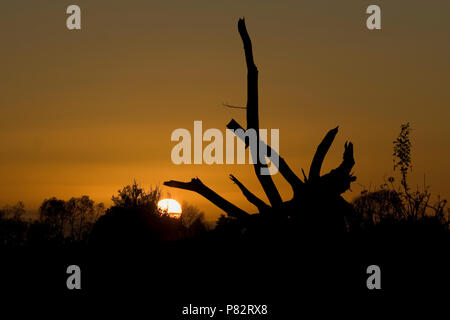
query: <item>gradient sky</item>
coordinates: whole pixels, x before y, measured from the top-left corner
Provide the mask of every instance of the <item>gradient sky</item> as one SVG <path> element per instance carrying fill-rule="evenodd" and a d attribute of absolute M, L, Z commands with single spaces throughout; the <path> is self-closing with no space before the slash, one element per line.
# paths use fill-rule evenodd
<path fill-rule="evenodd" d="M 408 121 L 412 123 L 413 159 L 412 183 L 423 185 L 424 174 L 434 193 L 449 198 L 450 114 L 450 1 L 334 1 L 267 1 L 263 0 L 217 1 L 147 1 L 141 0 L 41 1 L 1 1 L 0 6 L 1 71 L 0 76 L 0 205 L 23 200 L 29 210 L 35 210 L 44 199 L 53 196 L 65 199 L 86 194 L 107 204 L 117 189 L 135 180 L 145 186 L 160 184 L 166 179 L 187 180 L 195 176 L 229 200 L 249 211 L 256 211 L 227 178 L 232 172 L 251 190 L 262 197 L 262 191 L 251 167 L 246 165 L 174 165 L 171 161 L 171 132 L 177 128 L 193 129 L 193 120 L 203 120 L 203 127 L 223 129 L 231 117 L 245 125 L 245 111 L 225 108 L 222 104 L 246 105 L 246 72 L 242 44 L 237 31 L 237 18 L 245 16 L 254 47 L 255 61 L 260 71 L 260 127 L 280 129 L 280 152 L 296 172 L 308 168 L 317 145 L 328 130 L 339 124 L 340 131 L 325 161 L 323 173 L 340 164 L 345 140 L 354 141 L 357 182 L 346 196 L 349 200 L 361 191 L 362 185 L 373 188 L 392 174 L 392 142 L 398 133 L 400 125 Z M 211 221 L 221 212 L 201 197 L 188 191 L 164 188 L 176 199 L 199 206 Z M 368 31 L 365 25 L 365 10 L 372 3 L 382 7 L 382 31 Z M 82 31 L 66 30 L 66 6 L 77 3 L 82 9 Z M 288 184 L 276 176 L 283 198 L 288 199 L 291 195 Z"/>

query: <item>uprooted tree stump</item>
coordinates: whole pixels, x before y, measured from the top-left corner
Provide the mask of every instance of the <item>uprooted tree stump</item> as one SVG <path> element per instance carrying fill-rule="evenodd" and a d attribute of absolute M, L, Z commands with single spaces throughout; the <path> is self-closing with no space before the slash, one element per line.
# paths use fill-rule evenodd
<path fill-rule="evenodd" d="M 269 205 L 248 190 L 236 177 L 230 175 L 231 180 L 238 186 L 248 201 L 254 205 L 259 211 L 254 214 L 250 214 L 225 199 L 201 182 L 199 178 L 194 178 L 189 182 L 182 182 L 173 180 L 164 182 L 166 186 L 193 191 L 203 196 L 225 212 L 228 216 L 241 221 L 244 226 L 249 227 L 261 224 L 254 222 L 264 220 L 266 226 L 279 221 L 300 226 L 300 231 L 327 233 L 341 232 L 345 230 L 345 217 L 351 213 L 352 207 L 341 195 L 350 188 L 350 183 L 356 180 L 351 171 L 355 163 L 353 155 L 353 144 L 346 142 L 342 162 L 337 168 L 326 174 L 321 176 L 320 173 L 323 161 L 338 131 L 338 126 L 328 132 L 317 148 L 311 164 L 308 177 L 303 171 L 303 180 L 298 177 L 290 168 L 285 160 L 279 155 L 278 171 L 287 181 L 293 189 L 293 199 L 284 202 L 270 175 L 261 175 L 261 168 L 268 165 L 261 163 L 259 158 L 254 165 L 255 173 L 269 201 Z M 247 31 L 244 18 L 238 21 L 238 28 L 244 47 L 247 69 L 247 103 L 246 107 L 247 129 L 254 129 L 257 133 L 257 146 L 267 147 L 270 152 L 275 152 L 270 146 L 266 146 L 259 136 L 258 95 L 258 70 L 254 62 L 251 40 Z M 233 118 L 226 126 L 232 130 L 243 129 Z"/>

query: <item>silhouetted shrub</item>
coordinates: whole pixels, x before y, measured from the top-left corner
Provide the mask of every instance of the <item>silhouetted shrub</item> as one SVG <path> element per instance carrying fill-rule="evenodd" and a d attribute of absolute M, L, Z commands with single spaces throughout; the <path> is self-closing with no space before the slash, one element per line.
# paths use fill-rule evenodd
<path fill-rule="evenodd" d="M 422 190 L 411 191 L 408 181 L 408 173 L 412 167 L 410 132 L 411 130 L 409 123 L 401 126 L 400 134 L 394 142 L 393 155 L 394 171 L 398 168 L 401 174 L 400 186 L 395 184 L 395 178 L 391 177 L 382 185 L 377 189 L 373 191 L 363 190 L 360 196 L 353 201 L 354 211 L 354 215 L 348 222 L 352 230 L 372 230 L 377 229 L 384 232 L 390 231 L 413 232 L 443 232 L 449 230 L 449 210 L 445 208 L 447 201 L 442 199 L 438 196 L 436 200 L 432 202 L 432 197 L 429 187 L 425 183 Z"/>

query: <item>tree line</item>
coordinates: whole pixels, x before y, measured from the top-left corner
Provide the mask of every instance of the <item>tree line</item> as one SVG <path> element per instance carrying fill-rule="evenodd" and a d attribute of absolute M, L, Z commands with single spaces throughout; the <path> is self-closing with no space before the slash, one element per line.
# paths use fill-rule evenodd
<path fill-rule="evenodd" d="M 38 217 L 34 219 L 26 217 L 25 205 L 21 201 L 14 205 L 5 205 L 0 210 L 0 246 L 5 247 L 32 246 L 62 246 L 86 244 L 99 239 L 103 241 L 113 230 L 113 237 L 124 240 L 124 233 L 137 233 L 134 228 L 127 230 L 127 221 L 134 220 L 140 216 L 148 222 L 144 225 L 149 224 L 153 227 L 146 231 L 155 233 L 158 228 L 162 238 L 174 240 L 193 236 L 193 234 L 206 230 L 207 226 L 204 221 L 204 214 L 198 208 L 183 202 L 183 213 L 179 219 L 171 218 L 167 213 L 158 209 L 157 204 L 161 196 L 161 191 L 159 187 L 151 188 L 147 191 L 135 182 L 118 190 L 117 195 L 112 196 L 112 205 L 107 209 L 103 203 L 97 203 L 88 196 L 73 197 L 68 200 L 58 199 L 54 197 L 44 200 L 40 206 Z"/>

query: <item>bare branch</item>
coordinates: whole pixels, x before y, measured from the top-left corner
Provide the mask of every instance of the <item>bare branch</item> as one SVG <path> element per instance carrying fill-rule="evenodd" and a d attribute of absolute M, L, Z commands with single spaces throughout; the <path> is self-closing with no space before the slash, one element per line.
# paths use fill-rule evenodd
<path fill-rule="evenodd" d="M 304 178 L 304 182 L 307 183 L 308 181 L 308 179 L 303 168 L 301 170 Z"/>
<path fill-rule="evenodd" d="M 286 179 L 293 189 L 294 194 L 299 191 L 300 187 L 302 187 L 303 183 L 299 177 L 291 170 L 286 161 L 282 157 L 278 155 L 279 158 L 279 167 L 278 169 L 282 176 Z M 228 129 L 235 131 L 238 129 L 243 129 L 238 122 L 236 122 L 233 118 L 227 125 Z M 262 148 L 267 148 L 267 150 L 270 150 L 270 153 L 275 156 L 277 155 L 276 151 L 262 141 L 260 141 Z M 248 148 L 248 141 L 245 141 L 245 147 Z"/>
<path fill-rule="evenodd" d="M 338 194 L 341 194 L 350 189 L 351 182 L 355 181 L 356 177 L 350 173 L 355 163 L 353 153 L 353 145 L 351 142 L 347 143 L 346 141 L 344 148 L 343 160 L 339 167 L 333 170 L 329 173 L 325 175 L 320 178 L 320 183 L 327 187 L 331 191 Z"/>
<path fill-rule="evenodd" d="M 270 208 L 270 206 L 256 196 L 247 189 L 236 177 L 231 174 L 230 173 L 230 178 L 240 189 L 249 202 L 256 206 L 261 214 L 263 212 Z"/>
<path fill-rule="evenodd" d="M 247 109 L 247 107 L 237 106 L 225 104 L 222 105 L 229 108 L 242 109 Z"/>
<path fill-rule="evenodd" d="M 321 142 L 317 148 L 310 167 L 309 176 L 309 181 L 312 182 L 319 179 L 321 167 L 325 157 L 338 131 L 338 126 L 328 132 Z"/>
<path fill-rule="evenodd" d="M 202 183 L 199 178 L 194 178 L 189 182 L 183 182 L 171 180 L 163 183 L 165 185 L 171 187 L 193 191 L 201 195 L 210 201 L 218 207 L 224 211 L 230 216 L 238 218 L 242 218 L 248 216 L 249 214 L 243 210 L 226 200 L 215 192 Z"/>

